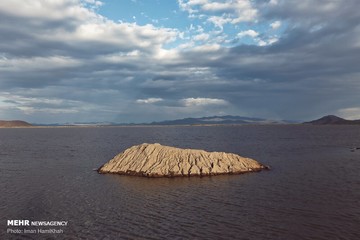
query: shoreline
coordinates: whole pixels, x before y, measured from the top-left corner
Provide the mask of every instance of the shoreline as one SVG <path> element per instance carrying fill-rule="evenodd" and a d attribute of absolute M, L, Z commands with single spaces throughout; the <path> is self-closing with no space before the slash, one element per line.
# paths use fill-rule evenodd
<path fill-rule="evenodd" d="M 285 123 L 281 124 L 189 124 L 167 125 L 148 125 L 144 124 L 134 125 L 72 125 L 66 126 L 68 125 L 50 126 L 43 125 L 35 126 L 14 126 L 10 127 L 0 126 L 0 129 L 31 129 L 54 128 L 128 128 L 145 127 L 143 128 L 150 127 L 157 127 L 161 128 L 172 127 L 233 127 L 256 126 L 311 126 L 324 127 L 328 126 L 332 127 L 337 126 L 360 126 L 359 124 L 319 124 L 321 125 L 315 124 L 293 123 Z"/>
<path fill-rule="evenodd" d="M 302 124 L 294 123 L 296 124 L 189 124 L 167 125 L 146 125 L 148 124 L 141 125 L 143 124 L 135 125 L 72 125 L 66 126 L 68 125 L 50 126 L 43 125 L 35 126 L 20 126 L 6 127 L 0 126 L 0 129 L 17 129 L 38 128 L 115 128 L 142 127 L 209 127 L 230 126 L 234 127 L 235 126 L 287 126 L 304 125 Z"/>

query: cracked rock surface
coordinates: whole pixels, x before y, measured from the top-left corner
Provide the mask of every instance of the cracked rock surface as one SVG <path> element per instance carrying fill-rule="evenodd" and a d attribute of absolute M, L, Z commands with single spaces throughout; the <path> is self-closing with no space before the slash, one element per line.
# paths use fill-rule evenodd
<path fill-rule="evenodd" d="M 134 146 L 127 149 L 123 152 L 119 154 L 98 169 L 98 173 L 112 173 L 126 175 L 135 175 L 149 177 L 164 177 L 187 176 L 200 176 L 226 174 L 234 174 L 257 171 L 268 168 L 252 159 L 239 156 L 235 154 L 222 152 L 207 152 L 203 150 L 191 149 L 184 149 L 161 145 L 157 143 L 153 144 L 143 143 L 143 144 Z"/>

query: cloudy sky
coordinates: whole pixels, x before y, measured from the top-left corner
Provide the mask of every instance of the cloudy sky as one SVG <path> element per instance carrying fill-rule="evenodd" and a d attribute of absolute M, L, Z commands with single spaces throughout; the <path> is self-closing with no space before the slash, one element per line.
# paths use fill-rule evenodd
<path fill-rule="evenodd" d="M 117 122 L 146 122 L 169 119 L 230 114 L 243 116 L 276 119 L 309 120 L 327 114 L 334 114 L 351 119 L 360 118 L 360 15 L 358 0 L 151 0 L 12 0 L 0 2 L 0 119 L 20 119 L 38 123 L 108 121 Z"/>

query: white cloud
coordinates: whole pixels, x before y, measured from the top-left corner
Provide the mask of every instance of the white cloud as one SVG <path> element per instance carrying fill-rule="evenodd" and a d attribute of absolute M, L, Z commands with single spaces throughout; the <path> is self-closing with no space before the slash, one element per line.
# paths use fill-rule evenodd
<path fill-rule="evenodd" d="M 165 28 L 158 28 L 150 24 L 141 26 L 134 23 L 116 23 L 108 20 L 100 23 L 84 23 L 77 28 L 74 35 L 70 34 L 69 33 L 68 38 L 80 41 L 96 41 L 115 45 L 113 46 L 136 48 L 147 48 L 151 46 L 155 49 L 162 46 L 164 44 L 175 40 L 178 35 L 178 31 L 173 29 Z"/>
<path fill-rule="evenodd" d="M 149 104 L 156 103 L 164 100 L 161 98 L 148 98 L 146 99 L 138 99 L 137 98 L 136 103 L 145 104 Z"/>
<path fill-rule="evenodd" d="M 262 39 L 258 38 L 254 39 L 257 41 L 259 47 L 260 46 L 267 46 L 275 43 L 279 40 L 278 39 L 277 37 L 272 37 L 268 39 Z"/>
<path fill-rule="evenodd" d="M 188 42 L 181 44 L 177 46 L 177 49 L 187 49 L 191 48 L 195 46 L 195 43 L 190 41 L 191 42 Z"/>
<path fill-rule="evenodd" d="M 194 5 L 205 4 L 209 1 L 207 0 L 189 0 L 188 3 L 188 5 Z"/>
<path fill-rule="evenodd" d="M 272 29 L 279 29 L 277 28 L 281 27 L 281 21 L 276 21 L 270 24 L 270 25 Z"/>
<path fill-rule="evenodd" d="M 188 12 L 190 18 L 190 15 L 195 18 L 207 18 L 207 21 L 212 23 L 216 26 L 222 28 L 223 25 L 229 23 L 233 24 L 237 24 L 243 22 L 253 22 L 257 20 L 258 14 L 258 10 L 254 6 L 251 0 L 239 0 L 220 2 L 213 1 L 207 0 L 179 0 L 178 2 L 181 9 Z"/>
<path fill-rule="evenodd" d="M 205 44 L 207 45 L 202 45 L 194 47 L 192 50 L 193 52 L 197 52 L 208 53 L 215 52 L 221 49 L 221 46 L 217 44 Z"/>
<path fill-rule="evenodd" d="M 259 34 L 259 33 L 255 31 L 250 29 L 250 30 L 243 31 L 239 32 L 237 36 L 240 38 L 248 36 L 254 38 L 260 35 Z"/>
<path fill-rule="evenodd" d="M 82 0 L 83 2 L 89 5 L 91 5 L 89 6 L 93 9 L 96 9 L 104 5 L 104 3 L 100 1 L 96 0 Z"/>
<path fill-rule="evenodd" d="M 11 15 L 19 16 L 27 18 L 42 19 L 47 19 L 58 20 L 66 18 L 73 20 L 83 20 L 96 15 L 94 12 L 84 7 L 80 3 L 78 0 L 54 0 L 50 1 L 46 0 L 26 1 L 18 0 L 13 0 L 11 1 L 0 1 L 0 9 L 5 12 Z M 16 9 L 16 11 L 13 10 Z"/>
<path fill-rule="evenodd" d="M 202 33 L 200 34 L 199 34 L 193 37 L 195 38 L 192 38 L 196 41 L 205 41 L 209 39 L 210 37 L 210 35 L 206 33 Z"/>
<path fill-rule="evenodd" d="M 63 68 L 72 68 L 79 67 L 82 63 L 78 60 L 70 57 L 60 56 L 53 56 L 49 57 L 44 57 L 22 58 L 6 58 L 0 59 L 0 70 L 5 71 L 34 70 L 56 69 Z"/>
<path fill-rule="evenodd" d="M 206 33 L 203 33 L 199 34 L 193 37 L 195 38 L 192 38 L 196 41 L 207 41 L 210 37 L 210 35 Z"/>
<path fill-rule="evenodd" d="M 25 114 L 27 115 L 31 115 L 40 113 L 55 114 L 65 114 L 74 113 L 78 113 L 81 111 L 77 109 L 63 108 L 52 108 L 54 107 L 48 108 L 37 108 L 39 109 L 29 106 L 18 106 L 20 107 L 16 107 Z"/>
<path fill-rule="evenodd" d="M 0 100 L 1 105 L 12 109 L 16 109 L 22 112 L 27 115 L 30 115 L 38 113 L 59 114 L 77 113 L 81 111 L 80 106 L 84 104 L 79 101 L 69 100 L 56 98 L 34 97 L 24 97 L 19 95 L 11 94 L 8 92 L 0 92 L 3 97 Z M 85 104 L 89 107 L 89 102 Z"/>
<path fill-rule="evenodd" d="M 184 106 L 188 107 L 195 106 L 199 106 L 216 105 L 227 105 L 228 103 L 228 102 L 222 99 L 210 98 L 185 98 L 187 99 L 182 99 L 181 102 Z"/>
<path fill-rule="evenodd" d="M 342 117 L 349 120 L 355 120 L 360 119 L 360 107 L 353 107 L 351 108 L 345 108 L 338 110 L 338 114 Z"/>
<path fill-rule="evenodd" d="M 260 46 L 264 46 L 268 45 L 266 41 L 260 39 L 256 40 L 258 41 L 258 45 Z"/>
<path fill-rule="evenodd" d="M 277 42 L 279 39 L 275 37 L 268 39 L 267 43 L 269 44 L 267 45 L 270 45 Z"/>
<path fill-rule="evenodd" d="M 207 21 L 212 23 L 216 26 L 222 29 L 224 25 L 231 22 L 232 20 L 232 18 L 227 17 L 224 15 L 222 16 L 210 16 Z"/>
<path fill-rule="evenodd" d="M 201 8 L 206 11 L 223 11 L 230 10 L 234 5 L 230 2 L 223 2 L 225 3 L 217 2 L 204 2 L 206 3 L 202 4 Z"/>

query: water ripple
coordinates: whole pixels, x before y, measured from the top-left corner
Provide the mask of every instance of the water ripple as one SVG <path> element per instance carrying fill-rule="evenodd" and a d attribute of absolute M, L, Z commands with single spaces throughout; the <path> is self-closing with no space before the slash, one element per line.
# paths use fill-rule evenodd
<path fill-rule="evenodd" d="M 360 146 L 360 127 L 340 126 L 319 128 L 312 126 L 238 126 L 231 127 L 111 128 L 46 129 L 26 129 L 19 131 L 0 129 L 1 138 L 0 145 L 0 220 L 4 223 L 8 219 L 52 220 L 68 220 L 69 225 L 61 236 L 50 236 L 56 239 L 279 239 L 360 239 L 359 179 L 358 174 L 360 168 L 359 153 L 349 151 L 352 146 Z M 143 142 L 155 142 L 182 147 L 200 148 L 211 151 L 227 151 L 254 158 L 272 167 L 271 171 L 242 175 L 196 178 L 152 179 L 112 175 L 99 175 L 93 170 L 127 147 Z M 0 231 L 0 239 L 9 239 L 9 234 Z M 18 235 L 24 239 L 39 239 L 30 235 Z"/>

